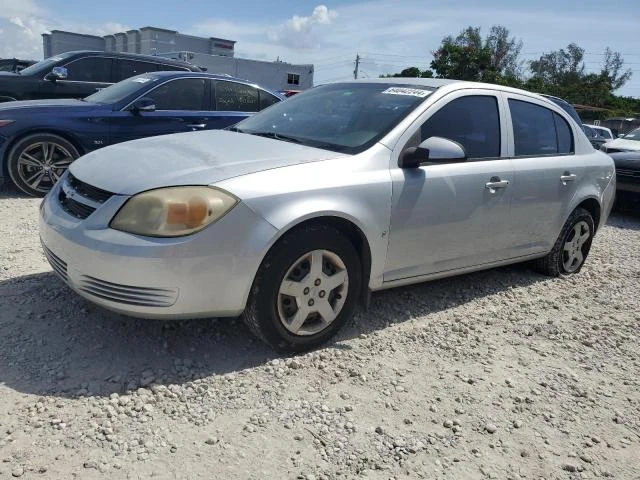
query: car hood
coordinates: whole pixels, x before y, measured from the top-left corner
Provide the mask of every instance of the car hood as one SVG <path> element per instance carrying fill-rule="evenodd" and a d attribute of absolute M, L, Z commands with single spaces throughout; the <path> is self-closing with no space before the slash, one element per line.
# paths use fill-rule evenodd
<path fill-rule="evenodd" d="M 608 142 L 603 145 L 608 148 L 613 148 L 623 150 L 635 151 L 640 150 L 640 141 L 634 140 L 630 140 L 622 138 L 619 138 Z"/>
<path fill-rule="evenodd" d="M 80 158 L 70 166 L 70 172 L 81 181 L 115 194 L 130 195 L 156 188 L 183 185 L 207 185 L 231 178 L 270 169 L 303 163 L 332 159 L 348 155 L 335 152 L 247 134 L 219 130 L 211 131 L 173 134 L 126 142 L 95 151 Z"/>
<path fill-rule="evenodd" d="M 17 111 L 19 114 L 28 109 L 31 114 L 35 110 L 41 110 L 53 108 L 64 108 L 85 109 L 89 110 L 98 107 L 99 105 L 93 103 L 89 103 L 82 100 L 74 99 L 44 99 L 42 100 L 12 101 L 13 102 L 0 103 L 0 114 L 4 114 L 10 111 Z"/>

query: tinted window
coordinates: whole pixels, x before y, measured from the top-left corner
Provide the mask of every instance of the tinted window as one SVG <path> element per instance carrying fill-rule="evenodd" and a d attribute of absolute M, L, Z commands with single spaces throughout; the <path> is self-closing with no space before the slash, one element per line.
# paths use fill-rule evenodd
<path fill-rule="evenodd" d="M 514 134 L 515 156 L 538 155 L 545 155 L 561 153 L 570 153 L 573 149 L 573 141 L 571 131 L 566 121 L 550 110 L 544 107 L 527 102 L 509 99 Z"/>
<path fill-rule="evenodd" d="M 230 81 L 219 80 L 215 82 L 216 111 L 237 111 L 256 112 L 260 110 L 258 89 L 250 86 Z"/>
<path fill-rule="evenodd" d="M 205 79 L 188 78 L 190 79 L 184 79 L 172 80 L 160 86 L 151 92 L 148 96 L 155 100 L 156 110 L 208 110 L 208 106 L 205 102 Z"/>
<path fill-rule="evenodd" d="M 280 101 L 278 98 L 264 91 L 259 91 L 260 101 L 260 110 L 261 110 L 276 103 Z"/>
<path fill-rule="evenodd" d="M 154 72 L 158 70 L 158 65 L 153 63 L 133 60 L 127 60 L 121 59 L 117 60 L 116 77 L 116 81 L 120 81 L 131 77 L 137 75 L 150 72 Z"/>
<path fill-rule="evenodd" d="M 99 57 L 87 57 L 69 63 L 65 66 L 68 72 L 67 80 L 77 81 L 94 82 L 111 83 L 111 71 L 112 59 Z"/>
<path fill-rule="evenodd" d="M 456 141 L 464 147 L 469 158 L 500 157 L 500 134 L 499 113 L 497 99 L 492 96 L 466 96 L 451 101 L 429 118 L 421 127 L 421 140 L 423 141 L 430 137 L 435 136 L 446 138 Z"/>
<path fill-rule="evenodd" d="M 557 134 L 558 148 L 558 153 L 562 154 L 573 153 L 573 137 L 571 129 L 568 123 L 558 114 L 554 113 L 553 115 Z"/>

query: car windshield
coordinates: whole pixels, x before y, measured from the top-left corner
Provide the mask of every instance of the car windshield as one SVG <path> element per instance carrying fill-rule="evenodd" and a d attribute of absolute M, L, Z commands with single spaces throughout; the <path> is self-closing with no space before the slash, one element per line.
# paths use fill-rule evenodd
<path fill-rule="evenodd" d="M 631 140 L 640 141 L 640 128 L 638 128 L 628 133 L 622 137 L 626 140 Z"/>
<path fill-rule="evenodd" d="M 54 65 L 63 60 L 74 54 L 72 53 L 64 53 L 46 59 L 36 63 L 20 71 L 20 74 L 25 75 L 30 75 L 40 73 L 48 73 L 52 69 Z"/>
<path fill-rule="evenodd" d="M 596 137 L 597 135 L 597 134 L 593 129 L 588 126 L 583 124 L 584 125 L 582 125 L 586 135 L 591 138 L 592 137 Z"/>
<path fill-rule="evenodd" d="M 258 135 L 346 153 L 358 153 L 370 147 L 387 133 L 432 93 L 434 89 L 422 86 L 381 83 L 339 83 L 320 86 L 296 95 L 281 103 L 275 105 L 235 125 L 232 130 L 250 134 Z"/>
<path fill-rule="evenodd" d="M 103 104 L 110 104 L 117 103 L 123 100 L 141 90 L 142 88 L 160 80 L 160 77 L 148 74 L 143 74 L 129 78 L 101 90 L 83 99 L 88 102 Z"/>

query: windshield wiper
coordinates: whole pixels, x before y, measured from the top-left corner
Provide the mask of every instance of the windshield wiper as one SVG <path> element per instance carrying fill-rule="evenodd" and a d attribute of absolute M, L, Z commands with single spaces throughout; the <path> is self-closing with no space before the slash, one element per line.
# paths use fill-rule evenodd
<path fill-rule="evenodd" d="M 245 132 L 237 127 L 233 126 L 230 126 L 223 129 L 226 130 L 240 133 L 244 133 Z"/>
<path fill-rule="evenodd" d="M 268 132 L 242 131 L 242 133 L 247 133 L 253 135 L 285 141 L 295 143 L 301 143 L 301 140 L 296 138 L 284 135 L 274 132 Z"/>

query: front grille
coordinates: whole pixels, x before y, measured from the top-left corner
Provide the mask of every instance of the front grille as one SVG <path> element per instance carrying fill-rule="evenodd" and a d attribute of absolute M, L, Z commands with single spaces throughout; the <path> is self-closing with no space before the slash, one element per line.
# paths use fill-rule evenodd
<path fill-rule="evenodd" d="M 616 171 L 616 175 L 620 177 L 627 177 L 637 179 L 640 181 L 640 170 L 636 170 L 624 169 L 617 168 Z"/>
<path fill-rule="evenodd" d="M 79 219 L 85 219 L 95 211 L 95 208 L 81 203 L 73 199 L 68 197 L 65 192 L 61 189 L 58 196 L 59 202 L 63 209 L 68 213 Z"/>
<path fill-rule="evenodd" d="M 113 195 L 112 193 L 98 188 L 81 181 L 69 173 L 67 180 L 70 186 L 80 194 L 85 197 L 100 203 L 103 203 L 109 199 Z"/>
<path fill-rule="evenodd" d="M 67 273 L 67 263 L 65 262 L 57 256 L 42 243 L 43 250 L 46 257 L 55 273 L 62 278 L 65 282 L 68 280 Z"/>
<path fill-rule="evenodd" d="M 94 277 L 83 275 L 78 283 L 78 288 L 82 291 L 86 293 L 105 300 L 128 305 L 156 307 L 167 307 L 172 305 L 177 301 L 178 291 L 175 289 L 171 289 L 144 287 L 125 285 L 108 282 Z"/>

